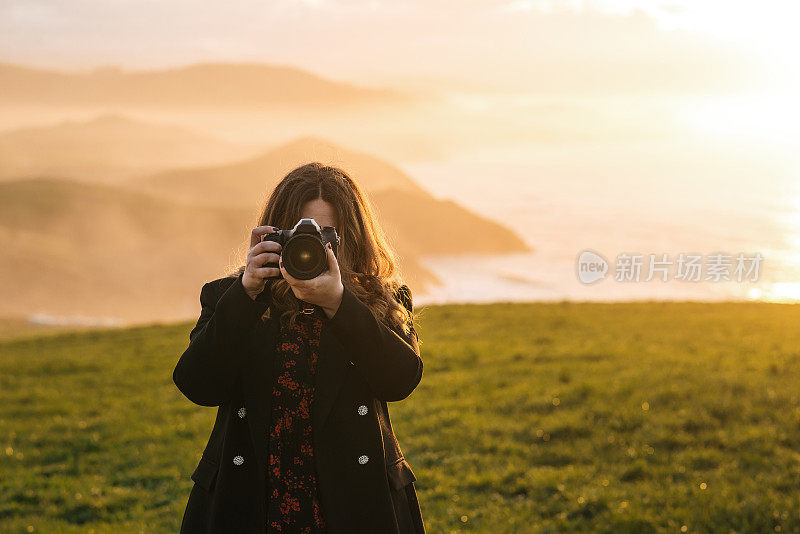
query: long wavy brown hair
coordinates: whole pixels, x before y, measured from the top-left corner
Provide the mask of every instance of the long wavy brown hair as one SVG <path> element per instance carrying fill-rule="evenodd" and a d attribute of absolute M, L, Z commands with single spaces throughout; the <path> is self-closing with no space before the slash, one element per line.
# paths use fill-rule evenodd
<path fill-rule="evenodd" d="M 301 166 L 288 173 L 275 187 L 261 212 L 257 226 L 268 225 L 283 229 L 291 229 L 300 220 L 303 205 L 312 200 L 321 199 L 331 204 L 336 211 L 338 225 L 335 232 L 341 237 L 337 257 L 343 285 L 349 289 L 387 326 L 408 334 L 412 324 L 412 315 L 395 295 L 403 284 L 397 265 L 395 253 L 389 245 L 385 234 L 375 219 L 374 211 L 368 199 L 356 182 L 342 169 L 313 162 Z M 282 311 L 280 321 L 285 324 L 293 325 L 302 308 L 287 282 L 281 277 L 270 277 L 264 290 L 270 290 L 272 299 Z M 246 266 L 242 265 L 228 276 L 237 277 L 245 270 Z M 270 318 L 269 308 L 261 319 Z"/>

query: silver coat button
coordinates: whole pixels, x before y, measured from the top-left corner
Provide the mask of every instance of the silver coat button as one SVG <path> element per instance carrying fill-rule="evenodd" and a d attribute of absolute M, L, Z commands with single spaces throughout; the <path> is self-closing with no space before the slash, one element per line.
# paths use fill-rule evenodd
<path fill-rule="evenodd" d="M 233 458 L 233 463 L 238 466 L 243 464 L 244 460 L 244 459 L 242 456 L 238 455 Z"/>
<path fill-rule="evenodd" d="M 368 411 L 368 409 L 366 405 L 362 405 L 358 407 L 358 414 L 364 416 L 362 415 L 366 415 Z"/>
<path fill-rule="evenodd" d="M 246 409 L 245 407 L 241 407 L 238 411 L 237 414 L 239 418 L 244 418 L 246 414 Z"/>
<path fill-rule="evenodd" d="M 358 459 L 359 464 L 361 464 L 362 465 L 367 463 L 369 459 L 367 455 L 361 455 Z"/>

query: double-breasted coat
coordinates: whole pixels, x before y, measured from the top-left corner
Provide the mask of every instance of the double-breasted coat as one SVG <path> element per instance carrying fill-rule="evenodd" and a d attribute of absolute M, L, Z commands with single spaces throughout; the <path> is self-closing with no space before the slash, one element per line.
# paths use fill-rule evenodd
<path fill-rule="evenodd" d="M 320 501 L 331 534 L 420 534 L 425 532 L 414 483 L 416 477 L 395 438 L 386 403 L 406 399 L 421 381 L 423 366 L 415 330 L 407 335 L 380 322 L 368 307 L 345 286 L 339 309 L 322 327 L 312 415 L 314 457 Z M 173 371 L 173 382 L 189 400 L 201 406 L 218 407 L 215 423 L 197 466 L 191 476 L 193 483 L 180 529 L 183 534 L 229 533 L 256 534 L 266 533 L 268 436 L 271 410 L 272 363 L 279 326 L 276 313 L 266 320 L 260 318 L 271 304 L 269 283 L 255 301 L 245 292 L 241 276 L 221 278 L 203 285 L 200 297 L 202 308 L 197 324 L 190 333 L 190 342 Z M 395 298 L 412 311 L 411 293 L 407 286 L 401 286 Z"/>

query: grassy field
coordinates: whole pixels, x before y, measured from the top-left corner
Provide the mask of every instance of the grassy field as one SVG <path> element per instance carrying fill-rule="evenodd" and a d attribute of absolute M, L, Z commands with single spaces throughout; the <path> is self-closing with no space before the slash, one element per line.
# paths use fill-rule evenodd
<path fill-rule="evenodd" d="M 425 369 L 420 387 L 405 401 L 390 404 L 395 431 L 415 473 L 423 515 L 430 534 L 457 532 L 512 533 L 589 532 L 626 533 L 669 532 L 800 532 L 800 306 L 772 304 L 627 303 L 623 304 L 552 303 L 421 307 L 418 326 Z M 189 478 L 211 429 L 216 409 L 194 406 L 179 393 L 170 379 L 175 363 L 188 342 L 189 323 L 128 329 L 55 334 L 0 341 L 0 532 L 176 532 L 192 482 Z"/>

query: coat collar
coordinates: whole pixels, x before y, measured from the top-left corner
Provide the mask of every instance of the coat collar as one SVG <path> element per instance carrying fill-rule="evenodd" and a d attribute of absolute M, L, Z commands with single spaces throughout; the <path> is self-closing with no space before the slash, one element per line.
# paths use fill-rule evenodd
<path fill-rule="evenodd" d="M 250 356 L 242 370 L 242 385 L 248 423 L 249 423 L 255 451 L 264 473 L 268 454 L 271 409 L 272 365 L 275 354 L 275 345 L 279 328 L 276 310 L 271 309 L 271 318 L 266 321 L 259 321 L 253 331 Z M 327 327 L 324 319 L 319 346 L 319 360 L 316 375 L 315 397 L 312 406 L 312 421 L 314 445 L 318 446 L 320 433 L 341 387 L 347 371 L 348 362 L 344 348 Z"/>

